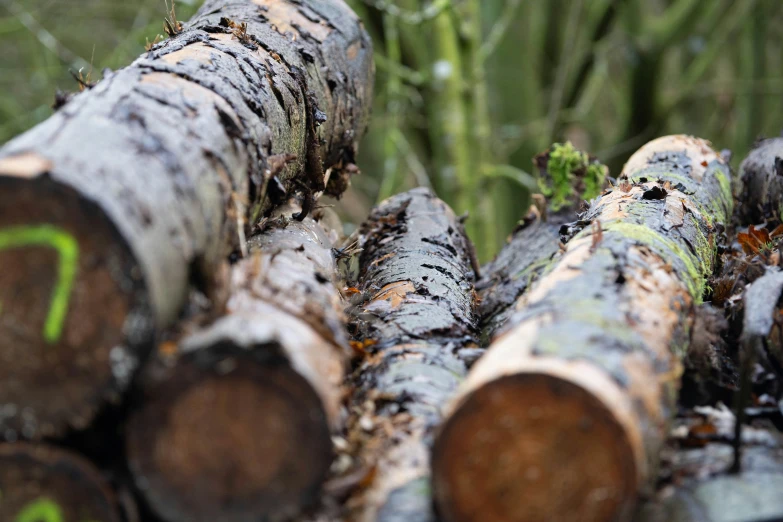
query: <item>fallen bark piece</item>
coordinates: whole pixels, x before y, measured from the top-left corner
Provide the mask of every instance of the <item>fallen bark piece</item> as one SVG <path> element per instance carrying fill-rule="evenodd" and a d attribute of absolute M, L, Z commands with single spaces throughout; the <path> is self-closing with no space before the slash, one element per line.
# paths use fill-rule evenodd
<path fill-rule="evenodd" d="M 548 150 L 536 156 L 533 160 L 539 171 L 539 178 L 549 180 L 550 188 L 544 190 L 550 197 L 545 201 L 542 196 L 534 196 L 537 202 L 512 235 L 509 241 L 492 261 L 483 267 L 481 277 L 476 285 L 480 300 L 479 313 L 483 341 L 488 341 L 502 326 L 513 312 L 514 304 L 532 285 L 551 263 L 553 258 L 560 250 L 560 233 L 568 234 L 571 224 L 578 222 L 577 208 L 585 201 L 598 196 L 605 186 L 608 169 L 596 160 L 568 143 L 555 144 Z"/>
<path fill-rule="evenodd" d="M 321 191 L 338 196 L 346 187 L 358 141 L 365 128 L 372 90 L 372 48 L 360 21 L 341 0 L 207 0 L 196 16 L 182 28 L 172 26 L 172 38 L 157 45 L 127 68 L 108 74 L 102 82 L 77 95 L 47 121 L 0 148 L 0 266 L 0 433 L 16 433 L 32 438 L 61 434 L 68 425 L 83 428 L 109 393 L 124 389 L 155 327 L 165 327 L 177 317 L 191 281 L 209 280 L 216 264 L 233 249 L 242 248 L 244 230 L 273 206 L 297 194 L 304 202 L 301 220 Z"/>
<path fill-rule="evenodd" d="M 670 450 L 668 473 L 675 482 L 664 487 L 651 499 L 641 505 L 634 519 L 640 522 L 756 522 L 783 520 L 783 497 L 780 493 L 783 488 L 783 451 L 777 443 L 769 444 L 780 436 L 756 429 L 761 433 L 766 433 L 769 437 L 766 443 L 750 445 L 744 453 L 741 474 L 727 474 L 733 463 L 733 452 L 728 444 L 710 443 L 701 448 L 679 448 Z"/>
<path fill-rule="evenodd" d="M 104 477 L 92 464 L 77 454 L 45 445 L 35 445 L 24 443 L 0 443 L 0 521 L 9 522 L 121 522 L 121 518 L 115 496 Z"/>
<path fill-rule="evenodd" d="M 710 273 L 718 236 L 732 208 L 729 168 L 704 140 L 685 136 L 669 136 L 649 142 L 629 159 L 616 187 L 595 200 L 583 218 L 584 230 L 576 231 L 556 265 L 519 301 L 517 313 L 472 370 L 438 433 L 433 451 L 433 487 L 439 511 L 445 521 L 582 521 L 629 520 L 637 494 L 655 475 L 656 463 L 675 404 L 680 373 L 695 303 L 701 301 L 706 275 Z"/>
<path fill-rule="evenodd" d="M 331 434 L 340 424 L 341 387 L 349 354 L 340 296 L 335 284 L 335 262 L 326 232 L 309 217 L 300 222 L 287 215 L 266 222 L 263 231 L 249 239 L 250 256 L 234 265 L 226 316 L 184 338 L 178 345 L 162 344 L 154 363 L 142 376 L 142 394 L 127 427 L 127 454 L 135 482 L 154 512 L 168 522 L 232 522 L 282 519 L 293 516 L 316 500 L 332 460 Z"/>
<path fill-rule="evenodd" d="M 760 140 L 741 164 L 739 176 L 740 185 L 739 196 L 739 205 L 736 213 L 738 220 L 746 225 L 766 222 L 775 224 L 783 221 L 783 137 Z"/>
<path fill-rule="evenodd" d="M 352 418 L 349 428 L 349 442 L 359 446 L 358 457 L 361 466 L 373 470 L 347 503 L 353 511 L 350 520 L 388 522 L 398 521 L 421 522 L 435 520 L 430 494 L 429 449 L 434 429 L 440 420 L 441 408 L 467 372 L 463 352 L 476 349 L 474 274 L 471 262 L 472 248 L 462 225 L 449 207 L 428 189 L 416 189 L 388 199 L 375 208 L 360 230 L 359 290 L 371 298 L 355 308 L 352 323 L 362 355 L 350 382 L 354 388 Z"/>

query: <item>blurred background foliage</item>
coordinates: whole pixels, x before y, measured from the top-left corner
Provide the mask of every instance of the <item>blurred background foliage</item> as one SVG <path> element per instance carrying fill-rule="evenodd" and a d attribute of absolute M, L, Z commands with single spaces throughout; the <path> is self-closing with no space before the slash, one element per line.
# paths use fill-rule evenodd
<path fill-rule="evenodd" d="M 363 172 L 339 206 L 348 221 L 359 222 L 378 199 L 417 185 L 430 185 L 460 213 L 469 212 L 468 228 L 484 260 L 494 253 L 525 212 L 536 183 L 531 158 L 554 142 L 569 140 L 608 164 L 615 177 L 631 152 L 656 135 L 685 132 L 709 138 L 718 149 L 731 148 L 735 167 L 758 136 L 778 135 L 783 127 L 783 31 L 783 0 L 349 0 L 375 41 L 377 74 L 372 123 L 358 159 Z M 72 90 L 79 88 L 68 71 L 92 71 L 92 80 L 100 79 L 102 68 L 117 68 L 132 61 L 161 30 L 166 9 L 163 0 L 0 0 L 0 144 L 50 115 L 55 89 Z M 199 0 L 177 1 L 177 17 L 185 20 L 196 10 Z"/>

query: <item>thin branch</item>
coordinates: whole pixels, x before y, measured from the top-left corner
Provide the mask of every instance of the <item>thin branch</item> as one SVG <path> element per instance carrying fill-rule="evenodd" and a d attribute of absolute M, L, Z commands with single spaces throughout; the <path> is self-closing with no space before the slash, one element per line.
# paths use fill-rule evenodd
<path fill-rule="evenodd" d="M 507 0 L 504 6 L 504 9 L 491 29 L 486 39 L 479 50 L 477 60 L 483 63 L 495 50 L 506 34 L 508 29 L 516 16 L 516 12 L 522 0 Z"/>

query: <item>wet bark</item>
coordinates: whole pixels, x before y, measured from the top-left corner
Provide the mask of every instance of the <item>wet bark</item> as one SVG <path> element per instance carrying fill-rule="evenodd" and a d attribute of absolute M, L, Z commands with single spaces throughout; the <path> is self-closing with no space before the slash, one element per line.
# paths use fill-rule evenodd
<path fill-rule="evenodd" d="M 482 275 L 475 287 L 480 297 L 478 312 L 483 344 L 488 344 L 495 333 L 499 331 L 513 313 L 515 302 L 534 284 L 550 263 L 553 257 L 560 249 L 560 228 L 569 222 L 576 221 L 576 212 L 570 208 L 544 216 L 532 212 L 522 225 L 514 231 L 509 241 L 492 261 L 486 264 L 482 269 Z"/>
<path fill-rule="evenodd" d="M 783 220 L 783 138 L 772 138 L 759 141 L 740 166 L 740 178 L 739 205 L 736 213 L 740 222 L 746 224 L 758 224 L 762 222 L 779 223 Z"/>
<path fill-rule="evenodd" d="M 672 417 L 695 304 L 701 301 L 706 277 L 711 273 L 718 238 L 732 208 L 728 165 L 704 140 L 683 136 L 670 136 L 649 142 L 628 161 L 619 179 L 620 183 L 594 201 L 563 252 L 552 269 L 521 299 L 516 312 L 462 385 L 437 436 L 433 452 L 433 480 L 435 500 L 445 520 L 628 520 L 638 493 L 655 477 L 658 455 Z"/>
<path fill-rule="evenodd" d="M 341 0 L 207 0 L 197 15 L 174 36 L 150 50 L 125 69 L 107 73 L 103 81 L 75 97 L 45 122 L 0 149 L 0 191 L 11 204 L 0 204 L 0 305 L 0 403 L 13 406 L 14 415 L 0 414 L 0 432 L 11 430 L 27 437 L 60 434 L 68 424 L 83 428 L 108 394 L 123 389 L 140 359 L 152 331 L 171 323 L 180 312 L 191 280 L 209 280 L 216 264 L 232 250 L 240 249 L 249 226 L 276 204 L 296 194 L 303 202 L 302 219 L 322 191 L 339 197 L 353 171 L 357 144 L 366 125 L 373 83 L 372 45 L 359 20 Z"/>
<path fill-rule="evenodd" d="M 120 522 L 121 518 L 115 496 L 107 481 L 91 463 L 77 454 L 46 445 L 34 445 L 26 443 L 5 443 L 0 446 L 0 520 L 11 522 L 64 521 L 85 522 L 89 521 Z"/>
<path fill-rule="evenodd" d="M 349 443 L 359 447 L 358 458 L 362 466 L 372 469 L 371 477 L 347 502 L 352 511 L 351 520 L 387 522 L 399 521 L 422 522 L 435 520 L 430 491 L 429 450 L 434 429 L 441 419 L 441 409 L 466 373 L 467 363 L 477 353 L 474 288 L 475 273 L 471 263 L 472 247 L 459 220 L 448 206 L 427 189 L 416 189 L 388 199 L 375 208 L 360 229 L 361 246 L 359 290 L 368 299 L 353 309 L 352 324 L 362 355 L 349 382 L 354 387 L 352 415 L 348 433 Z"/>
<path fill-rule="evenodd" d="M 129 465 L 137 486 L 153 510 L 165 521 L 176 522 L 275 520 L 292 516 L 316 500 L 332 460 L 331 434 L 341 426 L 341 388 L 349 355 L 340 294 L 335 286 L 336 272 L 331 242 L 322 227 L 312 219 L 296 220 L 291 210 L 264 223 L 262 231 L 249 239 L 249 256 L 232 267 L 230 295 L 225 314 L 210 325 L 185 335 L 177 347 L 170 342 L 160 346 L 153 365 L 143 375 L 138 407 L 127 424 L 127 448 Z"/>

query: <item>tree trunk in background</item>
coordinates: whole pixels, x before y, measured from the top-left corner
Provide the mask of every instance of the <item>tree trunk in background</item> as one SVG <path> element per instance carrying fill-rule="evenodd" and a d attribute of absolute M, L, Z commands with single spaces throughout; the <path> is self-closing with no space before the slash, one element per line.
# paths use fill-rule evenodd
<path fill-rule="evenodd" d="M 427 189 L 416 189 L 391 198 L 380 204 L 361 227 L 360 290 L 371 299 L 356 307 L 352 325 L 365 351 L 350 382 L 355 388 L 348 441 L 359 448 L 358 457 L 362 464 L 373 469 L 370 481 L 347 502 L 353 513 L 350 520 L 387 522 L 400 521 L 417 522 L 434 521 L 430 490 L 429 449 L 434 429 L 441 419 L 441 408 L 456 389 L 466 371 L 466 361 L 477 352 L 475 333 L 472 249 L 463 227 L 450 208 Z"/>
<path fill-rule="evenodd" d="M 49 446 L 23 443 L 0 444 L 0 520 L 10 522 L 85 522 L 89 521 L 118 522 L 122 520 L 120 516 L 114 493 L 110 489 L 108 482 L 92 464 L 79 455 Z"/>
<path fill-rule="evenodd" d="M 191 280 L 210 280 L 216 263 L 241 245 L 245 227 L 273 206 L 298 193 L 304 201 L 303 216 L 321 191 L 338 196 L 348 184 L 358 141 L 365 127 L 373 90 L 372 46 L 357 17 L 340 0 L 209 0 L 184 30 L 142 56 L 128 68 L 107 75 L 101 83 L 74 98 L 48 120 L 0 149 L 0 266 L 0 405 L 0 431 L 32 438 L 61 434 L 67 426 L 84 427 L 109 393 L 125 388 L 155 327 L 165 326 L 178 316 Z"/>
<path fill-rule="evenodd" d="M 176 350 L 164 344 L 150 368 L 143 373 L 141 402 L 128 424 L 128 459 L 137 484 L 151 506 L 165 521 L 176 522 L 275 520 L 293 515 L 316 499 L 332 461 L 331 431 L 341 426 L 341 388 L 349 355 L 340 295 L 335 287 L 336 269 L 330 241 L 321 226 L 310 218 L 297 222 L 289 213 L 265 222 L 263 231 L 249 239 L 250 256 L 234 266 L 227 314 L 206 328 L 184 338 Z"/>
<path fill-rule="evenodd" d="M 583 220 L 590 225 L 571 239 L 556 265 L 519 302 L 510 327 L 498 337 L 464 383 L 436 439 L 433 456 L 433 489 L 440 514 L 448 521 L 492 520 L 561 521 L 628 520 L 639 490 L 655 477 L 657 460 L 675 404 L 681 367 L 695 303 L 701 301 L 706 275 L 710 274 L 720 231 L 732 209 L 729 168 L 704 140 L 683 136 L 670 136 L 651 141 L 627 162 L 619 184 L 594 202 Z"/>

